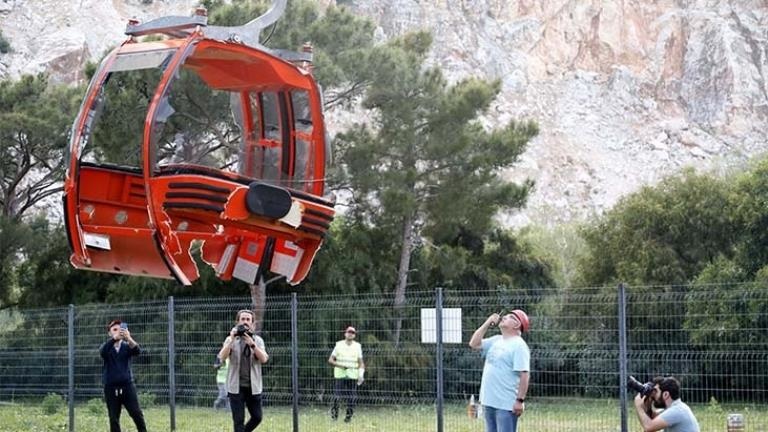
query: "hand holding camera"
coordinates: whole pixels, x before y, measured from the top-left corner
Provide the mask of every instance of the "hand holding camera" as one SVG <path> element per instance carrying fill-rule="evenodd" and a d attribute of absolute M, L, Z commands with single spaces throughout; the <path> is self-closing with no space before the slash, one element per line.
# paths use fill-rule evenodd
<path fill-rule="evenodd" d="M 232 338 L 237 337 L 241 337 L 246 344 L 250 346 L 254 346 L 255 342 L 252 337 L 253 333 L 247 325 L 243 324 L 239 324 L 231 330 L 230 335 Z"/>
<path fill-rule="evenodd" d="M 235 332 L 236 330 L 235 336 L 241 336 L 241 337 L 246 335 L 250 337 L 252 334 L 248 326 L 243 324 L 240 324 L 235 327 Z"/>

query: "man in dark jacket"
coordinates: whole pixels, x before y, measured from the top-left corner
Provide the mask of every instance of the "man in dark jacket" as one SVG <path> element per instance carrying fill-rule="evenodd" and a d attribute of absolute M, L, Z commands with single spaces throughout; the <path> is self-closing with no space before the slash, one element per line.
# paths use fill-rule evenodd
<path fill-rule="evenodd" d="M 113 320 L 107 326 L 109 338 L 100 348 L 100 354 L 103 360 L 102 380 L 104 387 L 104 393 L 110 421 L 110 432 L 120 432 L 120 417 L 123 405 L 135 423 L 138 432 L 147 432 L 144 418 L 139 403 L 131 369 L 131 358 L 140 354 L 141 349 L 128 330 L 126 325 L 119 320 Z"/>

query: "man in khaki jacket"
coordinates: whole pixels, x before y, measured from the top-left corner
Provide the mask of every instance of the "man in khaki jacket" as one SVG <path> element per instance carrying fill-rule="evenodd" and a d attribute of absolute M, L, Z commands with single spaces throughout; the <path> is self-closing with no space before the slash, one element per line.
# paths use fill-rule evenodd
<path fill-rule="evenodd" d="M 249 310 L 240 310 L 236 316 L 236 325 L 232 328 L 219 353 L 219 358 L 223 363 L 229 358 L 229 367 L 226 384 L 233 420 L 234 432 L 252 432 L 260 423 L 262 419 L 261 397 L 262 389 L 262 374 L 261 365 L 267 362 L 269 358 L 262 338 L 252 333 L 255 315 Z M 245 410 L 246 406 L 251 418 L 245 424 Z"/>

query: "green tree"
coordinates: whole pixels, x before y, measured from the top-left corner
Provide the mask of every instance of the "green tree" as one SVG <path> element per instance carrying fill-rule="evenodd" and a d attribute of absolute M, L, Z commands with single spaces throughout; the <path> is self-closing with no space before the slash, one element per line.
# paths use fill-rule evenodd
<path fill-rule="evenodd" d="M 362 106 L 375 114 L 370 125 L 359 124 L 338 136 L 339 154 L 345 170 L 345 184 L 352 192 L 353 214 L 361 220 L 389 231 L 400 246 L 395 294 L 396 310 L 404 304 L 412 253 L 421 237 L 456 237 L 462 229 L 474 233 L 487 233 L 494 224 L 493 218 L 499 209 L 521 207 L 532 184 L 517 185 L 506 182 L 500 176 L 501 170 L 512 165 L 538 130 L 536 124 L 511 122 L 500 129 L 487 131 L 477 119 L 488 107 L 500 90 L 500 83 L 468 78 L 450 87 L 438 68 L 425 68 L 424 62 L 431 43 L 431 36 L 425 32 L 404 36 L 376 49 L 365 65 L 370 81 Z M 401 322 L 396 319 L 393 339 L 398 342 Z"/>
<path fill-rule="evenodd" d="M 18 284 L 16 278 L 15 268 L 19 257 L 19 251 L 28 243 L 29 233 L 28 227 L 20 221 L 1 215 L 0 216 L 0 309 L 16 305 L 18 300 Z"/>
<path fill-rule="evenodd" d="M 693 280 L 705 266 L 722 253 L 727 257 L 732 255 L 731 244 L 735 233 L 730 213 L 729 189 L 725 182 L 711 176 L 687 171 L 680 175 L 668 178 L 655 187 L 647 187 L 625 198 L 596 222 L 585 229 L 584 234 L 588 252 L 579 265 L 583 285 L 616 285 L 621 282 L 637 285 L 685 284 Z"/>
<path fill-rule="evenodd" d="M 735 183 L 734 192 L 731 197 L 734 226 L 739 230 L 734 239 L 736 243 L 736 255 L 734 259 L 738 264 L 748 275 L 753 276 L 768 264 L 768 158 L 764 158 L 751 169 L 737 176 Z"/>
<path fill-rule="evenodd" d="M 31 243 L 30 228 L 24 218 L 37 206 L 60 192 L 68 130 L 77 107 L 80 89 L 61 86 L 50 86 L 47 77 L 43 74 L 35 76 L 23 76 L 17 81 L 8 80 L 0 82 L 0 305 L 6 306 L 14 304 L 18 301 L 24 287 L 19 284 L 16 266 L 25 259 L 24 251 Z"/>
<path fill-rule="evenodd" d="M 543 289 L 555 286 L 550 264 L 534 252 L 529 242 L 519 239 L 512 231 L 496 228 L 480 236 L 461 229 L 460 235 L 449 241 L 443 238 L 439 244 L 426 241 L 414 252 L 415 268 L 420 269 L 415 279 L 420 282 L 420 288 L 430 289 L 436 286 L 447 288 L 461 289 L 465 287 L 493 292 L 504 287 L 525 290 L 528 295 L 535 295 Z"/>
<path fill-rule="evenodd" d="M 81 90 L 64 86 L 49 86 L 47 77 L 41 74 L 36 76 L 24 76 L 18 81 L 0 81 L 0 215 L 18 220 L 35 205 L 61 191 L 61 181 L 65 164 L 63 156 L 66 150 L 68 134 L 72 119 L 77 109 Z"/>
<path fill-rule="evenodd" d="M 553 227 L 529 226 L 519 232 L 520 239 L 530 245 L 531 251 L 534 255 L 539 257 L 550 266 L 551 276 L 554 281 L 552 286 L 567 287 L 572 287 L 577 279 L 579 274 L 578 262 L 585 253 L 586 249 L 586 244 L 580 232 L 580 226 L 575 223 L 565 223 Z"/>
<path fill-rule="evenodd" d="M 383 293 L 389 291 L 395 280 L 397 262 L 394 258 L 397 251 L 395 243 L 391 239 L 387 230 L 359 223 L 353 219 L 342 215 L 332 225 L 327 239 L 323 246 L 322 252 L 318 254 L 312 270 L 304 284 L 304 291 L 312 294 L 337 293 L 349 294 L 368 293 Z"/>
<path fill-rule="evenodd" d="M 646 187 L 622 200 L 602 217 L 584 229 L 586 253 L 579 262 L 578 284 L 589 288 L 568 288 L 565 295 L 576 298 L 603 297 L 612 301 L 580 301 L 563 312 L 575 317 L 590 317 L 589 320 L 567 319 L 561 323 L 563 329 L 584 329 L 578 341 L 586 351 L 600 351 L 606 342 L 603 334 L 587 331 L 588 327 L 612 328 L 615 320 L 616 288 L 620 282 L 627 283 L 629 340 L 648 346 L 656 345 L 688 347 L 689 336 L 680 317 L 686 315 L 685 297 L 690 283 L 712 262 L 722 256 L 726 258 L 733 255 L 732 244 L 735 232 L 731 217 L 730 188 L 726 182 L 711 175 L 697 174 L 690 170 L 666 179 L 656 186 Z M 637 358 L 632 360 L 635 370 L 663 370 L 665 366 L 647 358 Z M 590 367 L 590 359 L 586 358 L 580 368 Z"/>
<path fill-rule="evenodd" d="M 753 277 L 733 260 L 720 257 L 705 268 L 698 276 L 686 295 L 686 315 L 683 327 L 689 332 L 691 351 L 705 352 L 709 355 L 699 357 L 696 367 L 697 373 L 703 376 L 709 375 L 706 386 L 718 388 L 732 388 L 747 387 L 751 384 L 759 385 L 752 376 L 743 375 L 744 363 L 736 360 L 743 360 L 743 353 L 768 350 L 768 335 L 765 331 L 768 321 L 768 267 L 763 268 Z"/>
<path fill-rule="evenodd" d="M 19 286 L 23 288 L 20 293 L 19 304 L 25 307 L 49 307 L 70 304 L 79 304 L 104 300 L 104 277 L 92 272 L 76 271 L 69 263 L 70 250 L 63 227 L 54 225 L 41 213 L 31 220 L 27 226 L 27 241 L 22 250 L 24 259 L 16 269 Z"/>

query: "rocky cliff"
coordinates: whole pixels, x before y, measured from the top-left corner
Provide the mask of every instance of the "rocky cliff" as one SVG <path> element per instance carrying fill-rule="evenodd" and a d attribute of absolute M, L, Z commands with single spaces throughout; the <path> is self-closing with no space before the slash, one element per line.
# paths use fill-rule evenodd
<path fill-rule="evenodd" d="M 768 0 L 317 0 L 324 5 L 338 2 L 374 19 L 382 40 L 415 29 L 431 29 L 435 39 L 431 62 L 439 64 L 452 81 L 471 75 L 503 80 L 503 93 L 485 119 L 489 126 L 515 118 L 534 118 L 541 124 L 541 134 L 530 145 L 519 164 L 507 174 L 511 180 L 532 177 L 538 184 L 526 210 L 503 216 L 508 224 L 545 223 L 578 219 L 605 210 L 626 194 L 687 166 L 722 169 L 741 164 L 768 150 Z M 47 70 L 60 81 L 80 80 L 82 62 L 96 58 L 121 39 L 127 17 L 145 18 L 166 14 L 188 15 L 197 0 L 0 0 L 0 28 L 15 50 L 0 57 L 0 77 Z M 332 114 L 342 126 L 348 119 L 341 113 Z"/>

